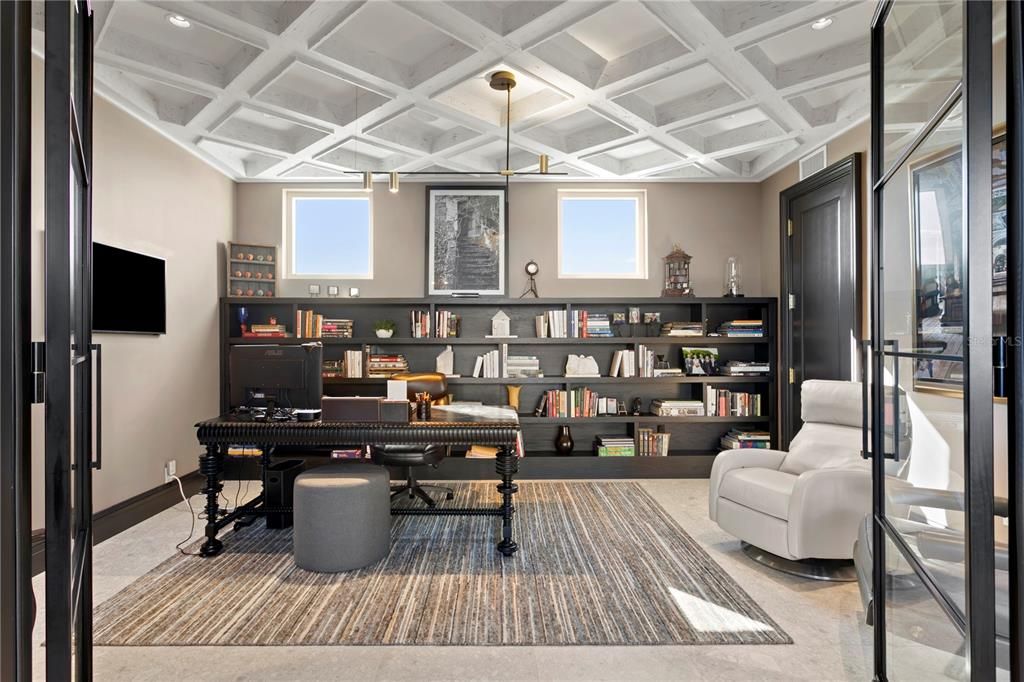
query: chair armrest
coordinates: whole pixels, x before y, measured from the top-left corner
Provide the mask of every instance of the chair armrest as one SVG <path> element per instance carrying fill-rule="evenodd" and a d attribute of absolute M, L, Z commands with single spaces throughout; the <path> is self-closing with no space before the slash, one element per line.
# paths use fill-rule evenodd
<path fill-rule="evenodd" d="M 709 482 L 709 516 L 711 520 L 717 521 L 717 504 L 719 487 L 725 475 L 734 469 L 751 468 L 760 468 L 778 470 L 787 454 L 781 451 L 763 448 L 741 448 L 723 451 L 715 458 Z"/>
<path fill-rule="evenodd" d="M 964 563 L 965 539 L 963 535 L 938 529 L 919 532 L 915 538 L 918 551 L 924 559 L 942 561 L 952 563 Z M 996 570 L 1007 571 L 1009 567 L 1008 547 L 1004 544 L 996 544 L 994 551 L 994 566 Z"/>
<path fill-rule="evenodd" d="M 839 559 L 851 559 L 859 526 L 866 514 L 870 514 L 872 502 L 870 468 L 866 464 L 862 466 L 817 469 L 804 472 L 799 476 L 791 494 L 788 515 L 788 542 L 790 553 L 800 558 Z"/>

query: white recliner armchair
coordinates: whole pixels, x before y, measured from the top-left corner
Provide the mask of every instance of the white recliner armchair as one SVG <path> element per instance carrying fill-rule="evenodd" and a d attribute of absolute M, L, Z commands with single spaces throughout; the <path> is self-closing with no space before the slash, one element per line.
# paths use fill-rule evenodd
<path fill-rule="evenodd" d="M 860 383 L 833 381 L 809 380 L 802 383 L 801 392 L 803 426 L 791 442 L 789 452 L 766 449 L 739 449 L 724 451 L 716 457 L 710 477 L 709 517 L 726 531 L 754 547 L 790 561 L 813 559 L 851 559 L 859 525 L 871 509 L 871 472 L 869 463 L 861 457 L 862 431 L 862 388 Z"/>

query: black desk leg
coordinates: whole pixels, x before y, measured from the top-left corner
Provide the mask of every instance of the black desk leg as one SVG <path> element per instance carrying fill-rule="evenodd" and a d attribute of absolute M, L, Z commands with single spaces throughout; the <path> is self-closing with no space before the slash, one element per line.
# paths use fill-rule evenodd
<path fill-rule="evenodd" d="M 200 456 L 199 469 L 200 473 L 206 477 L 206 486 L 200 491 L 206 495 L 205 513 L 207 522 L 205 530 L 206 540 L 200 549 L 200 554 L 205 557 L 217 556 L 223 549 L 223 543 L 217 539 L 219 510 L 219 495 L 223 487 L 220 481 L 220 476 L 222 469 L 222 457 L 218 445 L 207 445 L 205 453 Z"/>
<path fill-rule="evenodd" d="M 502 482 L 496 487 L 502 496 L 501 510 L 502 522 L 502 538 L 496 548 L 505 556 L 512 556 L 518 549 L 518 545 L 512 538 L 512 520 L 515 510 L 513 503 L 513 494 L 517 492 L 518 487 L 513 481 L 513 477 L 518 471 L 518 458 L 513 449 L 506 446 L 499 450 L 496 460 L 496 470 Z"/>

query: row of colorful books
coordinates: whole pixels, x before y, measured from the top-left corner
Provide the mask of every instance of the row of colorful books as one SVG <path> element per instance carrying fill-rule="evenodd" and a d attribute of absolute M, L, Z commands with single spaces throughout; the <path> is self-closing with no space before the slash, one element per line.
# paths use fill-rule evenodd
<path fill-rule="evenodd" d="M 624 402 L 616 398 L 600 395 L 586 387 L 579 387 L 569 390 L 550 389 L 542 394 L 534 411 L 534 415 L 557 418 L 586 417 L 592 417 L 618 414 Z"/>
<path fill-rule="evenodd" d="M 705 400 L 705 412 L 707 416 L 735 416 L 746 417 L 762 415 L 762 398 L 761 394 L 734 391 L 707 386 Z"/>
<path fill-rule="evenodd" d="M 667 456 L 669 452 L 669 445 L 671 434 L 666 432 L 660 432 L 650 428 L 638 428 L 636 431 L 636 456 L 644 457 L 653 456 Z"/>

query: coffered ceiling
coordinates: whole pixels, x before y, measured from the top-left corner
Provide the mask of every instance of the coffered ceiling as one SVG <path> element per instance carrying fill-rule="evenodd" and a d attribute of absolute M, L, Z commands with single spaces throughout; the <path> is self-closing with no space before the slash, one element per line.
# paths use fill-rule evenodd
<path fill-rule="evenodd" d="M 499 68 L 515 72 L 519 84 L 512 92 L 511 166 L 518 171 L 536 170 L 538 153 L 550 155 L 552 170 L 595 179 L 760 180 L 868 116 L 868 30 L 874 2 L 720 1 L 543 1 L 434 0 L 343 2 L 331 1 L 119 1 L 94 4 L 97 18 L 96 89 L 238 180 L 356 179 L 345 170 L 496 171 L 504 166 L 505 98 L 488 87 L 487 76 Z M 830 27 L 814 31 L 812 21 L 831 16 Z M 175 27 L 168 18 L 186 18 L 188 28 Z"/>

